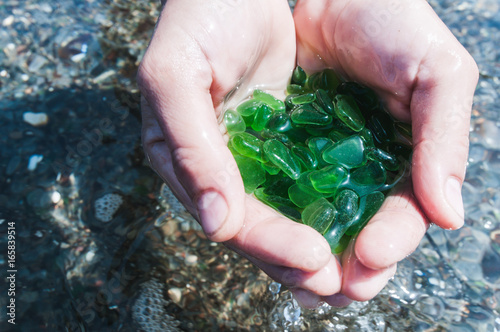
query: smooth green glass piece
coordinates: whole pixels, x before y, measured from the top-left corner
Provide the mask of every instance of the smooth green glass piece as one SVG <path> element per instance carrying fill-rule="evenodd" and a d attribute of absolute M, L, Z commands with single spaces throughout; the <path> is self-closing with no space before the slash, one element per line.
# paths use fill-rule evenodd
<path fill-rule="evenodd" d="M 335 199 L 334 205 L 337 211 L 338 211 L 336 221 L 324 235 L 331 248 L 337 250 L 338 245 L 345 233 L 357 216 L 358 210 L 358 204 L 359 198 L 357 194 L 350 190 L 344 190 L 339 193 Z"/>
<path fill-rule="evenodd" d="M 316 200 L 310 204 L 303 210 L 301 215 L 303 223 L 312 227 L 321 234 L 324 234 L 329 228 L 334 221 L 337 214 L 337 212 L 334 206 L 324 198 L 321 198 Z"/>
<path fill-rule="evenodd" d="M 396 137 L 395 138 L 395 139 L 403 144 L 408 145 L 412 145 L 412 133 L 411 124 L 409 124 L 401 122 L 395 122 L 394 124 Z"/>
<path fill-rule="evenodd" d="M 400 163 L 395 156 L 381 149 L 380 149 L 373 147 L 368 147 L 365 151 L 368 160 L 377 161 L 381 163 L 387 170 L 393 171 L 397 171 L 400 167 Z"/>
<path fill-rule="evenodd" d="M 290 116 L 293 122 L 297 124 L 308 124 L 321 125 L 325 125 L 331 122 L 333 118 L 329 114 L 322 112 L 318 111 L 311 103 L 307 104 L 300 105 L 294 108 L 291 113 Z"/>
<path fill-rule="evenodd" d="M 259 200 L 272 207 L 277 209 L 279 207 L 284 205 L 287 206 L 292 207 L 296 207 L 296 205 L 289 199 L 281 196 L 273 195 L 269 195 L 265 193 L 265 188 L 257 188 L 254 192 L 255 197 L 259 199 Z"/>
<path fill-rule="evenodd" d="M 310 89 L 305 87 L 301 85 L 295 84 L 289 84 L 287 87 L 287 93 L 290 94 L 302 94 L 307 93 L 311 91 Z"/>
<path fill-rule="evenodd" d="M 301 213 L 295 208 L 284 205 L 282 205 L 277 208 L 279 212 L 290 219 L 291 219 L 297 222 L 300 222 L 301 217 Z"/>
<path fill-rule="evenodd" d="M 356 133 L 345 126 L 345 127 L 333 126 L 336 128 L 332 129 L 328 135 L 328 136 L 333 142 L 337 142 L 345 139 L 352 136 Z"/>
<path fill-rule="evenodd" d="M 299 178 L 301 171 L 300 165 L 289 149 L 282 143 L 275 139 L 270 139 L 265 142 L 263 146 L 265 154 L 270 161 L 276 166 L 280 168 L 283 172 L 291 178 L 295 180 Z"/>
<path fill-rule="evenodd" d="M 289 99 L 289 100 L 292 105 L 300 105 L 310 103 L 314 101 L 315 101 L 316 97 L 314 93 L 304 93 L 306 94 L 294 95 Z"/>
<path fill-rule="evenodd" d="M 239 155 L 235 155 L 234 157 L 242 177 L 246 193 L 252 193 L 255 189 L 266 181 L 266 175 L 265 171 L 261 168 L 260 163 L 254 159 Z"/>
<path fill-rule="evenodd" d="M 385 197 L 380 191 L 375 191 L 362 198 L 364 198 L 365 202 L 365 206 L 361 215 L 358 221 L 354 223 L 347 229 L 346 234 L 349 235 L 356 235 L 365 227 L 368 222 L 375 214 L 380 208 L 384 201 Z"/>
<path fill-rule="evenodd" d="M 331 247 L 331 252 L 334 254 L 339 254 L 343 252 L 347 247 L 348 246 L 350 241 L 352 238 L 351 236 L 344 234 L 340 240 L 335 246 Z"/>
<path fill-rule="evenodd" d="M 322 157 L 327 163 L 340 165 L 348 169 L 359 167 L 366 163 L 366 157 L 364 151 L 364 143 L 360 136 L 356 135 L 342 140 L 336 143 L 332 146 L 328 148 L 323 152 Z"/>
<path fill-rule="evenodd" d="M 375 145 L 375 143 L 373 139 L 373 134 L 372 136 L 371 130 L 365 127 L 358 133 L 364 141 L 365 143 L 365 147 L 374 147 Z"/>
<path fill-rule="evenodd" d="M 324 137 L 315 137 L 308 139 L 307 144 L 309 148 L 313 153 L 318 161 L 318 167 L 323 167 L 329 165 L 324 160 L 322 156 L 324 151 L 334 145 L 333 141 L 328 138 Z"/>
<path fill-rule="evenodd" d="M 393 121 L 390 115 L 383 111 L 379 111 L 371 116 L 367 123 L 367 126 L 371 131 L 376 142 L 382 144 L 393 141 L 394 139 L 394 126 Z"/>
<path fill-rule="evenodd" d="M 296 105 L 292 103 L 292 99 L 301 95 L 302 94 L 288 94 L 285 99 L 285 105 L 287 108 L 287 110 L 289 110 L 293 109 Z"/>
<path fill-rule="evenodd" d="M 298 184 L 294 184 L 289 188 L 288 193 L 289 197 L 292 202 L 299 207 L 303 208 L 307 206 L 322 196 L 315 191 L 305 186 Z"/>
<path fill-rule="evenodd" d="M 285 133 L 292 142 L 297 143 L 305 143 L 305 142 L 310 136 L 307 131 L 303 128 L 302 127 L 294 126 L 292 122 L 292 129 L 291 129 Z"/>
<path fill-rule="evenodd" d="M 296 183 L 303 187 L 305 187 L 308 189 L 307 190 L 315 192 L 316 195 L 321 196 L 321 194 L 315 190 L 310 178 L 310 173 L 311 175 L 312 171 L 306 171 L 301 174 L 301 176 L 297 179 Z"/>
<path fill-rule="evenodd" d="M 364 166 L 352 171 L 350 175 L 349 182 L 346 187 L 356 191 L 360 196 L 364 196 L 373 191 L 378 190 L 385 184 L 387 178 L 387 174 L 385 169 L 380 162 L 371 162 L 368 163 Z"/>
<path fill-rule="evenodd" d="M 337 74 L 331 69 L 326 69 L 322 71 L 320 75 L 319 84 L 318 88 L 320 88 L 329 91 L 336 91 L 337 88 L 341 82 L 341 81 Z"/>
<path fill-rule="evenodd" d="M 368 111 L 373 110 L 379 107 L 380 102 L 378 97 L 374 91 L 355 82 L 342 82 L 337 88 L 337 94 L 350 95 L 355 98 L 356 101 L 360 107 Z"/>
<path fill-rule="evenodd" d="M 409 161 L 411 160 L 412 150 L 411 146 L 402 144 L 396 143 L 391 142 L 385 146 L 385 149 L 390 153 L 396 156 L 398 156 L 404 158 L 404 160 Z"/>
<path fill-rule="evenodd" d="M 312 75 L 308 76 L 305 83 L 305 87 L 314 91 L 320 88 L 321 72 L 316 72 L 318 73 L 313 73 Z"/>
<path fill-rule="evenodd" d="M 270 130 L 281 133 L 285 132 L 291 129 L 292 129 L 292 124 L 289 115 L 286 113 L 277 113 L 272 116 L 267 126 Z"/>
<path fill-rule="evenodd" d="M 355 192 L 349 189 L 345 189 L 339 192 L 335 198 L 334 205 L 338 212 L 337 223 L 343 224 L 347 224 L 356 214 L 358 210 L 359 199 L 359 195 Z"/>
<path fill-rule="evenodd" d="M 280 171 L 280 169 L 273 164 L 269 162 L 265 162 L 267 163 L 262 163 L 261 165 L 264 170 L 271 175 L 275 175 L 279 173 Z"/>
<path fill-rule="evenodd" d="M 239 113 L 244 117 L 250 116 L 254 116 L 254 115 L 259 107 L 263 104 L 263 102 L 255 99 L 250 99 L 245 101 L 238 105 L 236 109 L 238 113 Z"/>
<path fill-rule="evenodd" d="M 273 111 L 271 107 L 270 107 L 266 104 L 262 104 L 257 110 L 254 117 L 253 121 L 251 125 L 251 128 L 257 132 L 262 130 L 266 127 L 273 115 Z"/>
<path fill-rule="evenodd" d="M 315 155 L 306 147 L 305 147 L 298 145 L 294 145 L 291 150 L 299 159 L 306 168 L 311 170 L 316 168 L 318 166 L 318 162 Z"/>
<path fill-rule="evenodd" d="M 365 120 L 354 98 L 348 95 L 338 95 L 334 97 L 335 101 L 335 113 L 339 119 L 343 121 L 348 127 L 357 132 L 361 130 L 365 125 Z"/>
<path fill-rule="evenodd" d="M 267 161 L 263 152 L 263 142 L 256 137 L 246 132 L 238 133 L 233 135 L 230 139 L 231 144 L 234 149 L 240 154 L 247 157 L 263 162 Z"/>
<path fill-rule="evenodd" d="M 288 199 L 288 193 L 289 187 L 296 183 L 295 182 L 294 180 L 290 178 L 285 176 L 286 177 L 281 177 L 267 186 L 263 192 L 267 195 L 280 196 Z"/>
<path fill-rule="evenodd" d="M 342 182 L 347 178 L 348 174 L 347 170 L 340 166 L 335 166 L 331 165 L 333 166 L 328 166 L 316 171 L 311 172 L 310 177 L 311 182 L 315 190 L 322 193 L 335 193 L 339 187 Z"/>
<path fill-rule="evenodd" d="M 327 113 L 329 114 L 333 114 L 334 112 L 334 105 L 332 100 L 328 95 L 326 91 L 322 89 L 318 89 L 315 93 L 316 97 L 316 101 L 321 108 Z"/>
<path fill-rule="evenodd" d="M 327 137 L 334 127 L 334 125 L 332 121 L 331 123 L 322 126 L 310 125 L 306 126 L 305 128 L 307 132 L 308 133 L 313 136 L 320 137 Z"/>
<path fill-rule="evenodd" d="M 262 138 L 267 140 L 268 139 L 275 139 L 286 145 L 290 144 L 291 143 L 290 140 L 287 135 L 278 132 L 274 132 L 268 129 L 264 129 L 264 130 L 260 132 Z"/>
<path fill-rule="evenodd" d="M 233 110 L 228 109 L 224 114 L 224 122 L 227 129 L 229 135 L 231 135 L 235 133 L 244 132 L 246 128 L 246 125 L 244 120 L 242 116 L 237 112 Z"/>
<path fill-rule="evenodd" d="M 265 103 L 271 107 L 274 111 L 279 112 L 284 112 L 286 109 L 284 102 L 270 94 L 258 89 L 255 89 L 253 93 L 253 97 L 257 100 L 259 100 Z"/>
<path fill-rule="evenodd" d="M 297 65 L 292 74 L 291 83 L 293 84 L 304 85 L 306 81 L 307 77 L 307 75 L 303 69 L 299 66 L 298 67 Z"/>

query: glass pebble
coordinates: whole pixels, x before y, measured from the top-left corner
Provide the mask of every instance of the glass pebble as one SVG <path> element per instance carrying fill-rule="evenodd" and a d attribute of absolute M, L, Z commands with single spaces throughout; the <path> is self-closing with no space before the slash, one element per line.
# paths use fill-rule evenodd
<path fill-rule="evenodd" d="M 278 99 L 272 95 L 261 90 L 258 89 L 254 90 L 253 95 L 254 99 L 263 102 L 273 109 L 276 112 L 284 112 L 286 109 L 284 101 Z"/>
<path fill-rule="evenodd" d="M 275 139 L 268 139 L 263 145 L 265 154 L 269 160 L 291 178 L 295 180 L 299 178 L 301 171 L 300 165 L 289 149 L 282 143 Z"/>
<path fill-rule="evenodd" d="M 268 161 L 264 158 L 263 149 L 263 143 L 260 139 L 248 133 L 244 132 L 242 133 L 238 133 L 232 136 L 230 140 L 232 147 L 240 154 L 244 156 L 252 158 L 264 162 Z"/>
<path fill-rule="evenodd" d="M 322 234 L 326 232 L 329 228 L 333 222 L 337 214 L 337 212 L 333 204 L 330 203 L 327 199 L 323 198 L 319 198 L 308 205 L 302 212 L 302 219 L 303 223 L 312 227 L 320 233 Z"/>
<path fill-rule="evenodd" d="M 346 248 L 352 238 L 358 234 L 378 210 L 385 199 L 385 193 L 408 174 L 411 155 L 411 126 L 394 120 L 387 114 L 373 91 L 356 83 L 341 81 L 331 68 L 309 76 L 298 66 L 294 71 L 287 89 L 288 96 L 283 101 L 261 90 L 254 90 L 252 99 L 242 102 L 234 111 L 228 110 L 223 117 L 230 136 L 228 147 L 235 157 L 247 192 L 292 220 L 311 226 L 327 239 L 333 253 L 340 253 Z"/>
<path fill-rule="evenodd" d="M 357 104 L 353 97 L 346 95 L 337 95 L 335 98 L 335 113 L 339 119 L 343 121 L 350 129 L 357 132 L 361 130 L 365 125 L 365 120 Z"/>
<path fill-rule="evenodd" d="M 224 115 L 224 122 L 226 126 L 227 130 L 230 135 L 237 133 L 244 132 L 246 128 L 246 125 L 244 120 L 240 113 L 237 112 L 233 110 L 227 110 Z"/>
<path fill-rule="evenodd" d="M 333 164 L 338 164 L 348 169 L 362 166 L 366 161 L 366 156 L 364 152 L 364 143 L 360 136 L 352 136 L 342 140 L 334 144 L 330 147 L 325 150 L 322 155 L 323 159 L 328 163 Z"/>

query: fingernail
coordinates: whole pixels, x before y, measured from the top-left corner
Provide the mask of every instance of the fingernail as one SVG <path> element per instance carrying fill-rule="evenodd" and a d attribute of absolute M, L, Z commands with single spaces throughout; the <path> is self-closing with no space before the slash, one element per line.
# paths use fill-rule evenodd
<path fill-rule="evenodd" d="M 344 295 L 339 293 L 332 295 L 325 298 L 326 302 L 330 305 L 334 307 L 345 307 L 352 303 L 353 301 Z"/>
<path fill-rule="evenodd" d="M 320 304 L 320 297 L 317 295 L 313 293 L 306 290 L 297 288 L 298 289 L 292 289 L 291 291 L 294 296 L 295 299 L 300 306 L 304 308 L 311 309 L 317 308 Z"/>
<path fill-rule="evenodd" d="M 217 232 L 221 228 L 225 221 L 228 213 L 228 207 L 226 202 L 222 196 L 218 192 L 212 191 L 207 191 L 198 199 L 197 204 L 198 211 L 201 225 L 205 233 L 209 236 Z"/>
<path fill-rule="evenodd" d="M 461 183 L 454 177 L 449 177 L 446 182 L 445 187 L 445 192 L 447 201 L 450 205 L 463 220 L 464 217 L 464 210 L 461 192 Z"/>

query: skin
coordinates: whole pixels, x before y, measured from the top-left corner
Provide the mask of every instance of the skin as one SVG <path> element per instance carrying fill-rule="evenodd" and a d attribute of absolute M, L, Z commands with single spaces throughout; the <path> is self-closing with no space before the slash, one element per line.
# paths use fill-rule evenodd
<path fill-rule="evenodd" d="M 477 66 L 424 0 L 379 1 L 357 0 L 302 0 L 297 4 L 293 18 L 285 0 L 218 0 L 214 1 L 170 0 L 164 6 L 153 37 L 139 69 L 138 80 L 143 96 L 143 145 L 152 167 L 172 189 L 178 198 L 199 221 L 209 239 L 220 242 L 247 258 L 277 281 L 289 287 L 304 307 L 316 307 L 321 300 L 339 306 L 347 305 L 351 300 L 363 301 L 373 298 L 396 272 L 396 263 L 414 251 L 431 222 L 446 229 L 457 229 L 464 223 L 460 189 L 464 178 L 468 147 L 468 132 L 472 97 L 478 78 Z M 356 81 L 375 89 L 395 118 L 412 123 L 414 150 L 411 180 L 394 189 L 380 210 L 340 258 L 333 257 L 325 239 L 310 227 L 289 220 L 245 193 L 242 182 L 218 121 L 224 109 L 235 105 L 258 86 L 281 98 L 296 61 L 309 73 L 332 67 L 346 79 Z"/>

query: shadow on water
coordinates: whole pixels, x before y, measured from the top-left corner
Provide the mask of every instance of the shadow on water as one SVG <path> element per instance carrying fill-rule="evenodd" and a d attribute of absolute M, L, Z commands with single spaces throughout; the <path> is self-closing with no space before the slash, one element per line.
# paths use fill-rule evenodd
<path fill-rule="evenodd" d="M 0 167 L 3 177 L 0 183 L 1 221 L 1 245 L 6 248 L 8 225 L 15 226 L 16 244 L 15 266 L 16 270 L 16 327 L 20 330 L 58 330 L 64 327 L 71 331 L 113 329 L 132 330 L 132 319 L 122 312 L 133 305 L 131 301 L 139 283 L 154 276 L 165 280 L 165 267 L 151 255 L 138 259 L 141 253 L 150 249 L 144 235 L 151 228 L 157 202 L 149 193 L 157 192 L 161 184 L 158 179 L 144 162 L 140 140 L 138 96 L 122 90 L 89 90 L 76 88 L 52 91 L 39 97 L 4 104 L 0 114 L 0 129 L 3 133 Z M 99 215 L 95 203 L 97 199 L 108 194 L 115 194 L 123 200 L 111 221 Z M 45 113 L 49 119 L 45 125 L 33 126 L 23 121 L 23 115 L 28 112 Z M 6 271 L 8 261 L 4 259 L 0 264 Z M 6 303 L 1 303 L 4 312 Z M 8 289 L 2 289 L 4 295 Z"/>

